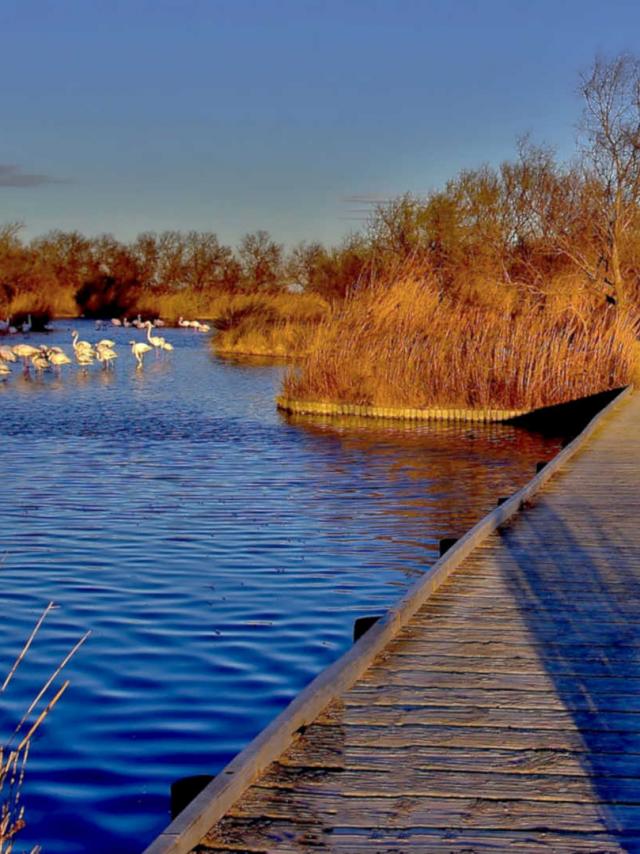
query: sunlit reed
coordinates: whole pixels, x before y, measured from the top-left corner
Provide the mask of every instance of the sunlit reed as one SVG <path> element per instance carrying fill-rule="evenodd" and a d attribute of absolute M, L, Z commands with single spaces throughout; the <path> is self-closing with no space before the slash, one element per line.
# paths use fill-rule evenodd
<path fill-rule="evenodd" d="M 440 292 L 428 278 L 408 276 L 389 286 L 364 289 L 347 300 L 339 310 L 320 324 L 307 358 L 284 379 L 284 395 L 293 399 L 380 406 L 498 408 L 527 410 L 568 401 L 628 383 L 632 377 L 637 349 L 635 327 L 630 317 L 616 310 L 565 301 L 521 300 L 519 304 L 497 298 L 493 304 L 468 302 Z"/>

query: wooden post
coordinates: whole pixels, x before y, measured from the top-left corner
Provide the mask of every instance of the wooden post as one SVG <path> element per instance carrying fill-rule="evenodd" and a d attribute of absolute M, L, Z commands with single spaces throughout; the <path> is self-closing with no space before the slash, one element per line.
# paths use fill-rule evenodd
<path fill-rule="evenodd" d="M 175 819 L 214 778 L 214 775 L 195 775 L 178 779 L 171 784 L 171 813 L 172 819 Z"/>
<path fill-rule="evenodd" d="M 353 643 L 357 642 L 381 617 L 378 615 L 371 615 L 358 618 L 355 620 L 353 630 Z"/>
<path fill-rule="evenodd" d="M 439 541 L 439 553 L 441 557 L 452 547 L 458 542 L 458 538 L 444 538 Z"/>

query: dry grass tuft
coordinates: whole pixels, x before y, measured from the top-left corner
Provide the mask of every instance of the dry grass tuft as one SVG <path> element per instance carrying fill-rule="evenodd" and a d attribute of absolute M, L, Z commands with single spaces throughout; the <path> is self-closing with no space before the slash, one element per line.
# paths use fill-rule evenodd
<path fill-rule="evenodd" d="M 286 397 L 300 400 L 387 406 L 533 409 L 567 401 L 627 384 L 633 375 L 637 351 L 635 328 L 631 319 L 610 308 L 593 308 L 587 300 L 566 300 L 526 297 L 516 304 L 510 291 L 503 300 L 497 295 L 493 305 L 441 294 L 428 277 L 407 275 L 390 286 L 368 288 L 350 297 L 339 310 L 321 324 L 310 351 L 302 366 L 289 372 L 283 390 Z"/>

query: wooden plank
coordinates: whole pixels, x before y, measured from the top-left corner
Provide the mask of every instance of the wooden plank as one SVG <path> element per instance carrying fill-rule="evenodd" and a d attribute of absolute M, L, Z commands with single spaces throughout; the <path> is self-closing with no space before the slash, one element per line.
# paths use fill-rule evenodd
<path fill-rule="evenodd" d="M 312 849 L 329 850 L 334 854 L 389 854 L 393 852 L 416 852 L 420 854 L 443 853 L 442 831 L 423 828 L 409 830 L 372 828 L 360 830 L 351 828 L 336 827 L 317 829 L 306 825 L 284 822 L 236 821 L 225 820 L 216 834 L 210 834 L 211 842 L 199 845 L 195 851 L 199 854 L 222 854 L 233 851 L 249 854 L 266 854 L 275 850 L 282 854 L 307 854 Z M 449 828 L 446 833 L 446 854 L 472 854 L 476 852 L 538 852 L 543 850 L 561 854 L 575 854 L 580 851 L 595 854 L 613 854 L 639 850 L 640 838 L 637 834 L 614 835 L 606 832 L 578 833 L 557 833 L 541 830 L 520 832 L 514 831 L 499 831 L 457 830 Z"/>
<path fill-rule="evenodd" d="M 535 622 L 517 608 L 509 610 L 489 609 L 459 614 L 451 609 L 435 609 L 423 610 L 412 619 L 413 625 L 428 630 L 426 637 L 433 637 L 436 630 L 447 630 L 459 633 L 466 629 L 481 631 L 510 632 L 535 631 L 536 638 L 548 636 L 551 640 L 560 636 L 566 631 L 601 637 L 606 634 L 615 636 L 619 633 L 623 636 L 631 631 L 627 622 L 599 619 L 595 615 L 588 619 L 576 611 L 569 614 L 565 612 L 536 614 Z"/>
<path fill-rule="evenodd" d="M 494 670 L 484 673 L 470 669 L 460 672 L 448 670 L 431 670 L 419 668 L 396 668 L 372 666 L 357 683 L 358 688 L 381 684 L 382 679 L 389 686 L 414 686 L 418 689 L 425 687 L 447 689 L 482 689 L 489 691 L 522 690 L 526 692 L 567 692 L 571 694 L 578 691 L 583 695 L 593 696 L 596 701 L 601 697 L 611 695 L 628 697 L 634 701 L 640 692 L 640 677 L 621 679 L 615 676 L 577 677 L 553 676 L 543 671 L 527 672 L 503 672 Z"/>
<path fill-rule="evenodd" d="M 588 737 L 575 728 L 559 729 L 516 727 L 465 727 L 436 724 L 406 724 L 394 727 L 382 727 L 351 723 L 318 723 L 313 726 L 329 729 L 339 734 L 345 747 L 374 745 L 378 748 L 414 748 L 418 746 L 433 747 L 467 748 L 471 747 L 491 749 L 502 748 L 508 745 L 510 749 L 557 750 L 584 752 L 590 755 L 597 753 L 621 753 L 632 756 L 640 756 L 640 743 L 635 733 L 601 731 L 588 733 Z"/>
<path fill-rule="evenodd" d="M 464 637 L 440 643 L 430 639 L 427 632 L 421 635 L 413 631 L 409 636 L 402 636 L 390 642 L 388 646 L 388 654 L 434 655 L 443 655 L 504 658 L 512 657 L 540 661 L 544 656 L 544 663 L 549 660 L 575 661 L 585 663 L 592 661 L 609 661 L 613 667 L 628 665 L 628 669 L 635 667 L 636 672 L 640 671 L 640 645 L 629 643 L 600 648 L 590 643 L 569 642 L 561 645 L 550 642 L 546 644 L 512 643 L 491 640 L 467 642 Z"/>
<path fill-rule="evenodd" d="M 461 642 L 478 644 L 497 643 L 513 646 L 527 646 L 538 652 L 539 648 L 551 651 L 557 650 L 561 652 L 574 646 L 586 645 L 599 652 L 603 650 L 616 653 L 621 648 L 626 654 L 633 652 L 640 658 L 640 640 L 627 625 L 620 631 L 610 627 L 603 627 L 601 631 L 581 630 L 570 625 L 550 626 L 511 627 L 502 629 L 486 626 L 482 623 L 473 625 L 469 622 L 459 628 L 455 627 L 433 626 L 426 623 L 412 622 L 412 631 L 396 639 L 399 644 L 404 639 L 411 640 L 416 637 L 427 644 L 442 643 L 454 645 Z"/>
<path fill-rule="evenodd" d="M 448 596 L 459 594 L 463 596 L 486 595 L 496 599 L 502 597 L 519 601 L 526 598 L 519 587 L 522 580 L 521 571 L 516 563 L 503 565 L 503 571 L 500 578 L 484 578 L 458 579 L 449 583 L 446 588 Z M 637 582 L 638 578 L 637 573 L 629 569 L 625 574 L 617 573 L 609 578 L 585 578 L 582 582 L 578 579 L 564 579 L 562 585 L 563 592 L 568 592 L 580 599 L 587 600 L 596 595 L 622 593 L 628 590 L 630 582 Z M 545 559 L 550 557 L 545 554 Z"/>
<path fill-rule="evenodd" d="M 640 715 L 631 713 L 542 709 L 528 710 L 511 707 L 504 708 L 402 705 L 362 705 L 349 703 L 345 708 L 344 717 L 354 724 L 382 727 L 422 724 L 467 727 L 521 727 L 531 729 L 575 729 L 584 732 L 622 732 L 635 734 L 640 742 Z"/>
<path fill-rule="evenodd" d="M 523 656 L 491 657 L 480 655 L 437 655 L 417 654 L 409 649 L 406 653 L 402 648 L 395 652 L 394 665 L 396 669 L 417 669 L 436 670 L 449 672 L 504 673 L 527 673 L 559 675 L 576 678 L 606 677 L 621 680 L 638 678 L 638 667 L 632 663 L 626 667 L 619 662 L 609 660 L 605 657 L 599 660 L 582 661 L 578 659 L 569 660 L 563 657 L 546 657 L 543 662 L 540 658 Z M 376 665 L 385 666 L 390 659 L 383 658 L 376 660 Z"/>
<path fill-rule="evenodd" d="M 557 587 L 556 597 L 548 601 L 541 601 L 538 594 L 525 593 L 508 597 L 477 590 L 471 595 L 449 594 L 447 587 L 416 615 L 418 624 L 426 624 L 431 619 L 448 615 L 461 621 L 467 618 L 475 620 L 497 616 L 503 619 L 513 618 L 516 626 L 551 625 L 568 620 L 574 625 L 584 621 L 586 626 L 608 625 L 613 628 L 625 626 L 624 616 L 616 620 L 617 615 L 608 613 L 607 604 L 625 595 L 621 590 L 611 589 L 601 592 L 590 591 L 588 595 L 583 595 L 563 586 L 559 579 L 548 578 L 546 582 Z M 638 578 L 634 577 L 625 587 L 626 592 L 638 586 Z M 600 614 L 594 607 L 600 601 L 606 609 Z M 572 610 L 568 609 L 568 601 L 573 603 Z"/>
<path fill-rule="evenodd" d="M 489 830 L 536 830 L 542 827 L 557 831 L 600 832 L 619 829 L 640 834 L 640 806 L 591 801 L 587 803 L 520 800 L 491 800 L 480 797 L 454 798 L 427 797 L 419 796 L 356 797 L 296 789 L 286 791 L 254 785 L 229 812 L 230 816 L 242 818 L 256 817 L 285 820 L 290 817 L 318 826 L 338 824 L 345 827 L 357 828 L 384 827 L 407 828 L 418 827 L 447 829 L 458 824 L 462 814 L 466 828 Z"/>
<path fill-rule="evenodd" d="M 471 792 L 480 792 L 484 800 L 506 800 L 549 801 L 582 804 L 601 799 L 609 802 L 640 806 L 640 787 L 638 775 L 614 778 L 601 774 L 596 778 L 588 773 L 588 768 L 577 768 L 574 774 L 547 774 L 532 767 L 527 774 L 504 773 L 499 771 L 459 770 L 415 767 L 413 761 L 400 766 L 392 765 L 380 770 L 309 766 L 295 766 L 275 762 L 261 777 L 258 786 L 280 790 L 323 794 L 328 797 L 355 798 L 387 798 L 391 792 L 394 799 L 409 797 L 450 798 L 468 798 Z"/>
<path fill-rule="evenodd" d="M 439 746 L 428 746 L 422 738 L 418 737 L 415 744 L 388 746 L 372 745 L 370 738 L 361 746 L 345 743 L 345 736 L 332 728 L 316 728 L 312 738 L 302 739 L 290 747 L 280 760 L 280 764 L 301 768 L 340 768 L 355 772 L 360 770 L 386 772 L 407 766 L 423 771 L 436 770 L 514 774 L 540 773 L 575 776 L 580 775 L 635 778 L 640 777 L 640 765 L 638 754 L 620 753 L 597 753 L 588 749 L 583 741 L 582 752 L 560 749 L 523 748 L 512 747 L 505 733 L 501 733 L 501 747 L 454 746 L 441 740 Z"/>
<path fill-rule="evenodd" d="M 400 706 L 498 708 L 508 707 L 514 710 L 530 711 L 545 710 L 588 712 L 605 716 L 608 722 L 611 713 L 640 715 L 640 696 L 626 693 L 622 694 L 609 693 L 600 695 L 574 689 L 529 692 L 515 685 L 506 690 L 491 689 L 455 688 L 444 689 L 412 685 L 381 685 L 367 686 L 358 684 L 345 695 L 346 706 Z"/>
<path fill-rule="evenodd" d="M 582 617 L 595 625 L 602 622 L 609 624 L 608 620 L 593 609 L 593 601 L 587 602 L 577 599 L 574 603 L 573 611 L 569 613 L 565 602 L 556 602 L 552 599 L 544 604 L 544 608 L 540 609 L 540 602 L 511 599 L 496 600 L 489 596 L 464 599 L 458 596 L 448 596 L 444 587 L 424 608 L 420 614 L 421 618 L 427 619 L 429 615 L 440 616 L 450 614 L 460 619 L 495 615 L 505 618 L 512 616 L 516 619 L 529 619 L 534 617 L 542 622 L 558 619 L 567 619 L 572 616 L 575 621 Z M 611 621 L 616 625 L 616 619 L 614 614 Z"/>
<path fill-rule="evenodd" d="M 445 726 L 488 727 L 514 727 L 524 729 L 572 729 L 587 732 L 615 732 L 636 733 L 640 731 L 640 715 L 617 712 L 604 713 L 549 709 L 534 710 L 527 714 L 522 709 L 405 705 L 390 706 L 346 703 L 340 709 L 328 708 L 316 719 L 321 724 L 341 725 L 350 724 L 376 727 L 405 726 L 417 724 Z"/>

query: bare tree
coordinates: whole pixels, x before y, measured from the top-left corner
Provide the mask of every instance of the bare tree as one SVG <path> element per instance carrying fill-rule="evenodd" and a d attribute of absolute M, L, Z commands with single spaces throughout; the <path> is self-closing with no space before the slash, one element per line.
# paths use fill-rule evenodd
<path fill-rule="evenodd" d="M 159 287 L 161 284 L 159 277 L 159 243 L 157 235 L 152 232 L 144 232 L 139 234 L 133 243 L 129 247 L 129 251 L 136 260 L 139 271 L 140 281 L 143 287 L 153 289 Z"/>
<path fill-rule="evenodd" d="M 581 168 L 574 164 L 559 165 L 550 147 L 533 144 L 527 136 L 518 141 L 518 159 L 513 163 L 502 163 L 501 172 L 510 229 L 509 238 L 512 245 L 537 250 L 547 256 L 563 259 L 582 274 L 589 283 L 599 290 L 602 284 L 602 277 L 599 271 L 601 254 L 593 235 L 594 229 L 593 201 L 595 188 L 593 178 L 588 179 Z M 537 283 L 542 285 L 548 272 L 535 254 L 529 272 Z"/>
<path fill-rule="evenodd" d="M 186 285 L 197 292 L 209 288 L 232 288 L 237 282 L 240 275 L 238 262 L 234 258 L 232 249 L 220 243 L 215 233 L 191 231 L 184 235 Z"/>
<path fill-rule="evenodd" d="M 283 247 L 272 239 L 268 232 L 264 230 L 259 230 L 243 237 L 238 248 L 238 255 L 244 281 L 249 288 L 262 288 L 274 286 L 278 283 L 282 275 L 283 255 Z"/>
<path fill-rule="evenodd" d="M 293 284 L 300 284 L 306 289 L 310 291 L 328 264 L 328 252 L 320 242 L 308 242 L 302 241 L 292 248 L 286 259 L 286 274 Z"/>
<path fill-rule="evenodd" d="M 621 250 L 624 239 L 636 216 L 640 199 L 640 60 L 627 54 L 622 54 L 611 60 L 597 58 L 589 71 L 581 77 L 580 90 L 585 102 L 582 124 L 583 150 L 587 170 L 595 180 L 589 182 L 594 191 L 594 224 L 602 248 L 600 262 L 604 270 L 604 282 L 612 288 L 617 304 L 623 307 L 628 297 L 622 266 Z"/>

